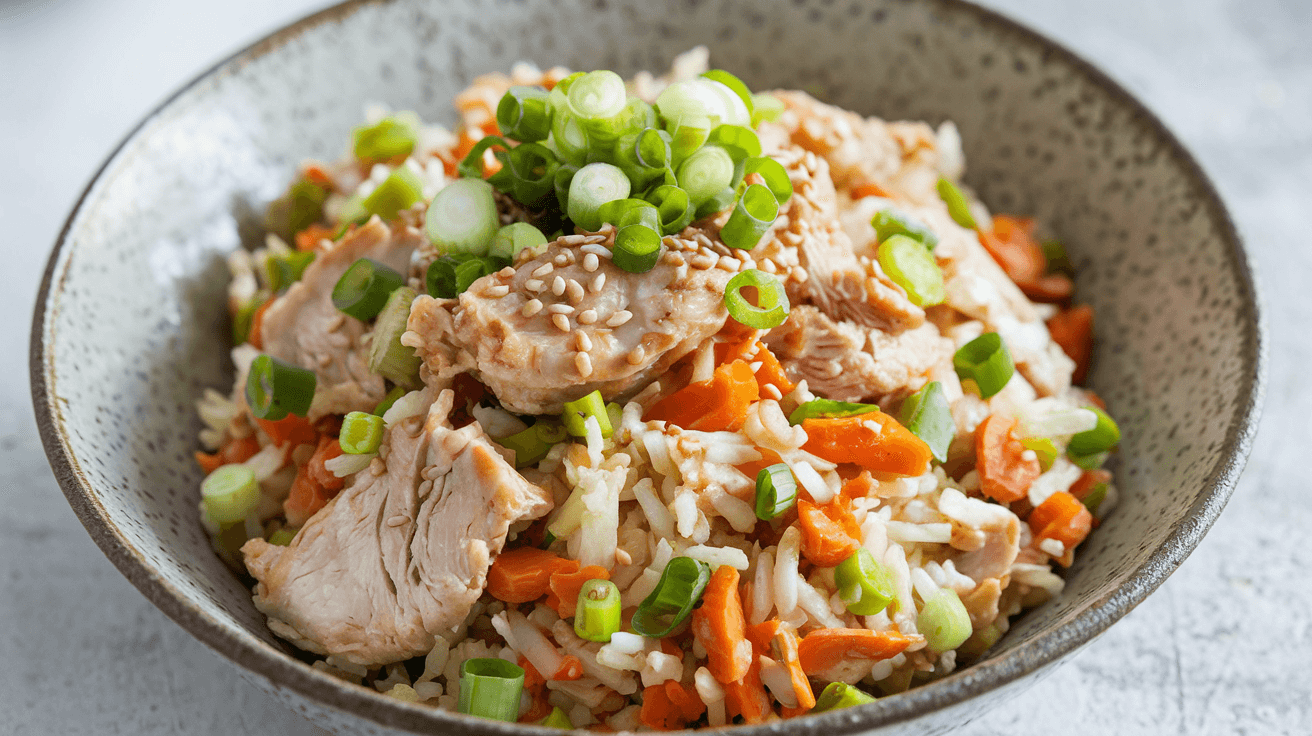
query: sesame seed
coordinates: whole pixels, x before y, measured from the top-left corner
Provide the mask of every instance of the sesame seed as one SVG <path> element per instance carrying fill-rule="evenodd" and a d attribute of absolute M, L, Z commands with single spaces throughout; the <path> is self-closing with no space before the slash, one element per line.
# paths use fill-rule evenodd
<path fill-rule="evenodd" d="M 800 265 L 792 267 L 789 274 L 790 278 L 791 278 L 799 283 L 804 283 L 809 279 L 809 274 Z"/>
<path fill-rule="evenodd" d="M 553 263 L 547 262 L 538 267 L 532 273 L 532 277 L 541 278 L 551 273 L 554 269 Z"/>
<path fill-rule="evenodd" d="M 541 311 L 543 307 L 543 305 L 541 301 L 537 299 L 532 299 L 525 304 L 520 313 L 525 317 L 531 317 Z"/>
<path fill-rule="evenodd" d="M 582 252 L 596 255 L 600 258 L 605 258 L 610 259 L 612 256 L 611 251 L 604 247 L 594 244 L 586 244 L 581 247 Z"/>
<path fill-rule="evenodd" d="M 557 275 L 552 282 L 551 290 L 556 296 L 560 296 L 564 294 L 566 286 L 566 283 L 562 276 Z"/>
<path fill-rule="evenodd" d="M 586 333 L 578 329 L 575 333 L 577 349 L 584 352 L 590 351 L 593 347 L 593 343 Z"/>
<path fill-rule="evenodd" d="M 401 526 L 408 522 L 408 518 L 403 515 L 396 515 L 387 519 L 386 524 L 389 528 L 393 528 Z"/>
<path fill-rule="evenodd" d="M 589 377 L 593 371 L 592 362 L 588 353 L 583 352 L 575 353 L 575 365 L 581 376 L 585 378 Z"/>
<path fill-rule="evenodd" d="M 547 309 L 547 311 L 552 314 L 571 314 L 575 311 L 573 306 L 565 304 L 558 303 L 550 305 Z"/>
<path fill-rule="evenodd" d="M 741 266 L 741 262 L 739 259 L 728 256 L 720 256 L 716 264 L 716 267 L 722 270 L 734 272 L 738 270 Z"/>
<path fill-rule="evenodd" d="M 691 265 L 698 270 L 707 270 L 716 265 L 718 259 L 714 254 L 708 255 L 705 253 L 701 253 L 691 259 Z"/>
<path fill-rule="evenodd" d="M 498 298 L 506 296 L 509 292 L 510 288 L 508 285 L 501 284 L 484 289 L 484 295 L 493 298 Z"/>
<path fill-rule="evenodd" d="M 760 265 L 760 269 L 768 273 L 773 274 L 777 272 L 777 268 L 774 262 L 769 259 L 765 259 Z"/>
<path fill-rule="evenodd" d="M 573 251 L 565 251 L 564 254 L 566 261 L 567 265 L 573 265 L 576 261 L 576 257 Z"/>
<path fill-rule="evenodd" d="M 558 266 L 564 266 L 568 265 L 568 260 L 564 252 L 556 256 L 553 260 L 554 264 Z"/>
<path fill-rule="evenodd" d="M 525 288 L 539 294 L 546 287 L 543 281 L 536 279 L 529 279 L 525 281 Z"/>
<path fill-rule="evenodd" d="M 607 239 L 607 235 L 598 234 L 585 237 L 582 242 L 585 245 L 593 245 L 605 242 Z M 601 229 L 609 233 L 614 231 L 614 226 L 610 223 L 605 223 Z"/>
<path fill-rule="evenodd" d="M 604 273 L 598 273 L 589 286 L 590 291 L 594 293 L 600 293 L 602 290 L 606 282 L 606 274 Z"/>
<path fill-rule="evenodd" d="M 563 236 L 559 240 L 560 244 L 565 245 L 577 245 L 583 243 L 585 239 L 585 236 L 575 234 Z"/>
<path fill-rule="evenodd" d="M 685 265 L 686 262 L 684 258 L 680 253 L 674 252 L 668 252 L 665 262 L 672 266 L 677 267 Z"/>
<path fill-rule="evenodd" d="M 633 317 L 632 313 L 627 310 L 619 310 L 612 315 L 606 322 L 605 324 L 610 327 L 618 327 L 628 322 Z"/>
<path fill-rule="evenodd" d="M 772 399 L 777 401 L 782 399 L 782 393 L 777 387 L 772 384 L 766 383 L 761 386 L 761 390 L 762 394 L 765 398 Z"/>
<path fill-rule="evenodd" d="M 586 272 L 595 272 L 599 267 L 599 259 L 595 253 L 588 253 L 584 256 L 583 267 Z"/>
<path fill-rule="evenodd" d="M 640 345 L 636 347 L 626 355 L 626 362 L 632 365 L 639 365 L 645 360 L 645 350 L 643 346 Z"/>
<path fill-rule="evenodd" d="M 596 310 L 589 309 L 580 313 L 577 318 L 580 324 L 586 325 L 595 323 L 598 317 Z"/>
<path fill-rule="evenodd" d="M 688 264 L 684 264 L 677 267 L 675 273 L 675 280 L 681 281 L 686 279 L 688 271 Z"/>
<path fill-rule="evenodd" d="M 569 279 L 567 283 L 567 291 L 569 300 L 576 305 L 582 300 L 585 294 L 583 286 L 573 279 Z"/>
<path fill-rule="evenodd" d="M 552 323 L 563 332 L 570 332 L 570 325 L 568 317 L 566 315 L 557 313 L 552 315 Z"/>
<path fill-rule="evenodd" d="M 498 272 L 498 275 L 504 278 L 512 278 L 515 274 L 515 269 L 509 266 L 506 266 Z"/>

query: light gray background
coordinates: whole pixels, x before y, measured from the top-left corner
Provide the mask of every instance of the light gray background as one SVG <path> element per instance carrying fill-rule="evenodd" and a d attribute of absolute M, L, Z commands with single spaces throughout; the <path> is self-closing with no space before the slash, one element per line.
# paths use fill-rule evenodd
<path fill-rule="evenodd" d="M 961 729 L 962 735 L 1312 733 L 1309 546 L 1303 539 L 1312 525 L 1307 486 L 1312 393 L 1304 387 L 1312 349 L 1304 335 L 1312 321 L 1312 256 L 1307 219 L 1312 213 L 1312 2 L 1267 0 L 1112 1 L 992 0 L 986 3 L 1064 43 L 1111 74 L 1154 109 L 1199 157 L 1232 209 L 1262 276 L 1272 355 L 1265 420 L 1244 478 L 1220 521 L 1186 564 L 1149 600 L 1030 692 Z M 321 5 L 323 0 L 232 0 L 192 4 L 165 0 L 0 0 L 0 298 L 4 299 L 0 322 L 0 734 L 323 734 L 242 682 L 232 669 L 153 608 L 101 555 L 67 506 L 48 468 L 35 430 L 28 390 L 26 348 L 33 298 L 50 247 L 75 199 L 102 159 L 149 107 L 217 59 Z"/>

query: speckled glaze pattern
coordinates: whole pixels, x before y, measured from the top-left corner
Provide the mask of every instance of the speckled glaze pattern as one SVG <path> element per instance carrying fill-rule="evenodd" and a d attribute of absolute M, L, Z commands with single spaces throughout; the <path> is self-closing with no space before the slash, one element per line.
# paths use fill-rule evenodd
<path fill-rule="evenodd" d="M 298 23 L 220 64 L 153 112 L 107 161 L 74 211 L 52 254 L 34 317 L 31 361 L 34 403 L 50 462 L 73 507 L 105 553 L 162 610 L 242 670 L 250 680 L 324 727 L 342 734 L 511 734 L 526 730 L 393 701 L 313 671 L 268 632 L 243 583 L 215 558 L 198 523 L 194 401 L 205 388 L 230 382 L 223 255 L 260 241 L 259 216 L 302 158 L 337 156 L 367 101 L 376 100 L 451 123 L 450 98 L 478 73 L 506 70 L 517 58 L 578 68 L 663 69 L 675 53 L 700 43 L 712 47 L 714 64 L 735 71 L 753 88 L 799 87 L 837 104 L 881 117 L 956 121 L 965 139 L 969 181 L 995 210 L 1034 213 L 1065 240 L 1079 271 L 1079 297 L 1097 308 L 1100 336 L 1092 382 L 1120 420 L 1125 436 L 1118 462 L 1122 505 L 1083 547 L 1061 598 L 1022 617 L 985 661 L 923 688 L 862 708 L 738 731 L 742 734 L 894 733 L 914 721 L 916 733 L 939 733 L 1018 693 L 1137 604 L 1180 564 L 1219 514 L 1242 467 L 1257 422 L 1265 357 L 1257 295 L 1246 256 L 1215 191 L 1173 137 L 1124 91 L 1066 51 L 990 12 L 950 0 L 799 2 L 708 0 L 649 5 L 551 0 L 428 3 L 398 0 L 342 5 Z"/>

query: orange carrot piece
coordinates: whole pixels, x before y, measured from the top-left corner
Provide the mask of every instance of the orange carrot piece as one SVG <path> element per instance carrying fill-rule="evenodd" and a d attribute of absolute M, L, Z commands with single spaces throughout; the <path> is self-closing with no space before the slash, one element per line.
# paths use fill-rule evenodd
<path fill-rule="evenodd" d="M 745 634 L 746 624 L 738 589 L 739 575 L 737 570 L 727 565 L 721 565 L 714 572 L 704 591 L 702 605 L 693 612 L 691 626 L 694 636 L 707 651 L 707 668 L 717 681 L 724 683 L 735 681 L 745 676 L 753 661 L 753 649 Z"/>
<path fill-rule="evenodd" d="M 333 184 L 333 180 L 324 167 L 319 162 L 307 162 L 303 168 L 303 177 L 312 183 L 322 187 L 331 187 Z"/>
<path fill-rule="evenodd" d="M 745 463 L 735 466 L 738 470 L 751 478 L 755 479 L 761 470 L 772 465 L 783 462 L 778 454 L 771 450 L 764 448 L 757 448 L 762 455 L 762 459 Z"/>
<path fill-rule="evenodd" d="M 686 686 L 675 680 L 667 680 L 663 685 L 668 699 L 673 707 L 678 713 L 683 725 L 699 719 L 706 710 L 706 706 L 701 700 L 694 687 Z"/>
<path fill-rule="evenodd" d="M 797 707 L 791 707 L 781 706 L 780 711 L 781 718 L 785 719 L 797 717 L 808 713 L 814 705 L 810 707 L 801 707 L 800 705 Z"/>
<path fill-rule="evenodd" d="M 1065 302 L 1073 296 L 1074 284 L 1068 276 L 1058 273 L 1043 275 L 1034 280 L 1016 282 L 1027 297 L 1033 301 L 1054 304 Z"/>
<path fill-rule="evenodd" d="M 1026 449 L 1014 433 L 1018 420 L 993 413 L 976 429 L 976 466 L 980 479 L 982 492 L 993 499 L 1003 502 L 1013 502 L 1025 497 L 1031 485 L 1042 472 L 1039 460 L 1030 453 L 1030 459 L 1026 459 Z"/>
<path fill-rule="evenodd" d="M 852 659 L 884 660 L 893 657 L 905 650 L 913 641 L 910 637 L 892 631 L 874 631 L 866 629 L 815 629 L 802 638 L 798 646 L 800 666 L 807 675 L 816 676 L 839 664 Z"/>
<path fill-rule="evenodd" d="M 569 618 L 575 615 L 580 588 L 589 580 L 596 579 L 609 580 L 609 571 L 603 567 L 593 565 L 570 571 L 560 571 L 552 573 L 549 578 L 549 592 L 545 603 L 556 611 L 561 618 Z"/>
<path fill-rule="evenodd" d="M 276 298 L 271 298 L 264 302 L 261 306 L 257 308 L 252 317 L 250 329 L 248 335 L 247 342 L 258 349 L 263 349 L 262 336 L 262 324 L 263 318 L 267 310 L 276 300 Z"/>
<path fill-rule="evenodd" d="M 527 724 L 537 724 L 551 714 L 553 708 L 546 696 L 545 688 L 540 686 L 535 690 L 529 690 L 531 697 L 531 704 L 529 709 L 518 719 L 518 723 Z"/>
<path fill-rule="evenodd" d="M 1076 367 L 1071 380 L 1077 384 L 1082 383 L 1087 376 L 1092 356 L 1094 311 L 1090 305 L 1079 305 L 1062 311 L 1047 320 L 1047 326 L 1053 341 L 1059 345 L 1065 354 L 1075 362 Z"/>
<path fill-rule="evenodd" d="M 544 685 L 546 681 L 544 677 L 539 673 L 529 660 L 520 655 L 517 662 L 518 666 L 525 670 L 524 688 L 531 689 Z"/>
<path fill-rule="evenodd" d="M 335 230 L 326 226 L 316 223 L 295 234 L 294 238 L 295 246 L 298 251 L 313 251 L 321 240 L 326 239 L 332 240 Z"/>
<path fill-rule="evenodd" d="M 550 592 L 551 575 L 558 572 L 572 572 L 578 569 L 579 562 L 562 558 L 548 551 L 532 547 L 521 547 L 504 551 L 497 556 L 488 570 L 486 590 L 496 599 L 508 603 L 523 603 L 536 600 Z"/>
<path fill-rule="evenodd" d="M 819 567 L 832 567 L 841 563 L 860 548 L 860 529 L 845 499 L 837 498 L 826 504 L 817 504 L 800 497 L 797 501 L 798 519 L 802 534 L 802 555 Z"/>
<path fill-rule="evenodd" d="M 871 196 L 884 197 L 886 198 L 891 196 L 889 192 L 877 184 L 870 182 L 865 182 L 854 185 L 851 189 L 850 194 L 851 199 L 855 200 Z"/>
<path fill-rule="evenodd" d="M 289 525 L 295 527 L 301 526 L 326 505 L 329 499 L 336 495 L 314 480 L 308 463 L 299 467 L 288 495 L 284 502 L 284 511 Z"/>
<path fill-rule="evenodd" d="M 325 462 L 343 454 L 338 437 L 326 434 L 321 436 L 315 451 L 306 466 L 311 479 L 333 495 L 345 486 L 345 478 L 336 476 L 326 468 Z"/>
<path fill-rule="evenodd" d="M 555 681 L 568 681 L 577 680 L 581 678 L 583 674 L 583 670 L 581 662 L 575 655 L 565 655 L 559 668 L 553 675 L 551 679 Z"/>
<path fill-rule="evenodd" d="M 925 442 L 890 416 L 882 413 L 835 418 L 807 418 L 802 425 L 808 437 L 804 450 L 834 463 L 854 463 L 872 471 L 908 475 L 918 475 L 924 472 L 932 457 L 932 452 Z"/>
<path fill-rule="evenodd" d="M 1047 262 L 1041 246 L 1033 237 L 1034 221 L 1030 218 L 1020 218 L 998 215 L 993 218 L 990 231 L 978 230 L 978 240 L 1015 283 L 1032 282 L 1042 277 L 1047 267 Z"/>
<path fill-rule="evenodd" d="M 862 470 L 859 474 L 852 478 L 845 480 L 841 487 L 841 492 L 843 497 L 850 501 L 854 499 L 868 497 L 876 488 L 875 480 L 869 471 Z"/>
<path fill-rule="evenodd" d="M 771 619 L 749 628 L 749 637 L 759 651 L 768 652 L 770 656 L 780 662 L 788 669 L 792 686 L 803 713 L 815 706 L 815 698 L 808 676 L 800 665 L 799 640 L 796 631 L 792 626 L 784 624 L 777 619 Z"/>
<path fill-rule="evenodd" d="M 639 715 L 640 722 L 650 728 L 657 730 L 673 730 L 681 727 L 678 722 L 680 713 L 670 700 L 668 693 L 662 685 L 655 685 L 644 688 L 643 693 L 643 700 Z"/>
<path fill-rule="evenodd" d="M 753 330 L 743 335 L 736 335 L 731 339 L 716 343 L 714 347 L 715 363 L 719 365 L 739 359 L 747 360 L 746 353 L 756 342 L 755 338 L 758 333 Z M 695 355 L 695 351 L 689 354 L 689 358 Z"/>
<path fill-rule="evenodd" d="M 725 693 L 726 715 L 731 718 L 740 714 L 747 724 L 764 723 L 773 713 L 771 700 L 761 679 L 759 661 L 754 657 L 746 677 L 729 683 L 722 683 Z"/>
<path fill-rule="evenodd" d="M 761 367 L 756 371 L 755 376 L 760 386 L 772 385 L 779 390 L 781 394 L 786 395 L 795 389 L 796 384 L 789 379 L 783 367 L 777 358 L 763 343 L 757 342 L 758 350 L 752 362 L 761 361 Z"/>
<path fill-rule="evenodd" d="M 273 421 L 254 419 L 258 426 L 268 435 L 275 445 L 294 447 L 301 444 L 311 444 L 317 446 L 320 433 L 305 417 L 290 414 L 281 420 Z"/>
<path fill-rule="evenodd" d="M 737 431 L 745 423 L 748 406 L 759 399 L 759 387 L 749 365 L 741 360 L 736 360 L 716 368 L 713 377 L 707 381 L 693 383 L 662 399 L 649 409 L 643 420 L 662 420 L 683 428 L 702 431 Z"/>
<path fill-rule="evenodd" d="M 1067 491 L 1082 502 L 1097 485 L 1110 482 L 1112 478 L 1112 472 L 1100 468 L 1085 471 Z"/>
<path fill-rule="evenodd" d="M 257 438 L 252 434 L 245 437 L 231 439 L 212 454 L 207 454 L 199 451 L 195 453 L 195 457 L 205 474 L 209 474 L 222 465 L 244 462 L 257 453 L 260 448 Z"/>
<path fill-rule="evenodd" d="M 1069 492 L 1059 491 L 1050 496 L 1031 513 L 1028 519 L 1036 544 L 1046 539 L 1060 540 L 1067 552 L 1056 560 L 1064 566 L 1069 566 L 1073 557 L 1070 552 L 1087 537 L 1092 527 L 1092 515 L 1080 500 Z"/>

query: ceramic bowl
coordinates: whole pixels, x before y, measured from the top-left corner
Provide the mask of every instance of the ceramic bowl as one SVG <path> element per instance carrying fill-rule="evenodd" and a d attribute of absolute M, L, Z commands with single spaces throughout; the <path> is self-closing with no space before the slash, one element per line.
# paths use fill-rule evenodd
<path fill-rule="evenodd" d="M 1120 507 L 1083 547 L 1061 597 L 1021 617 L 986 659 L 939 681 L 873 705 L 738 731 L 739 735 L 893 733 L 914 721 L 918 733 L 936 733 L 971 720 L 1098 635 L 1160 585 L 1196 545 L 1225 505 L 1249 450 L 1262 393 L 1263 332 L 1249 259 L 1213 186 L 1176 139 L 1122 88 L 1060 46 L 989 11 L 949 0 L 845 2 L 713 0 L 641 4 L 548 0 L 445 2 L 350 2 L 294 24 L 215 66 L 148 115 L 108 159 L 76 206 L 54 248 L 38 298 L 31 341 L 32 393 L 46 451 L 69 501 L 106 555 L 153 603 L 258 684 L 330 731 L 355 734 L 513 734 L 528 729 L 405 704 L 312 670 L 268 631 L 244 584 L 213 555 L 197 521 L 196 400 L 206 386 L 230 386 L 223 254 L 260 241 L 259 214 L 286 184 L 301 158 L 339 155 L 366 102 L 376 100 L 452 124 L 451 98 L 477 74 L 506 70 L 518 59 L 576 68 L 665 69 L 675 54 L 700 43 L 711 47 L 713 64 L 737 72 L 752 88 L 802 88 L 839 105 L 882 117 L 956 121 L 965 142 L 969 182 L 996 211 L 1033 213 L 1063 237 L 1078 269 L 1079 298 L 1096 307 L 1100 339 L 1091 383 L 1108 402 L 1125 431 L 1119 459 Z"/>

